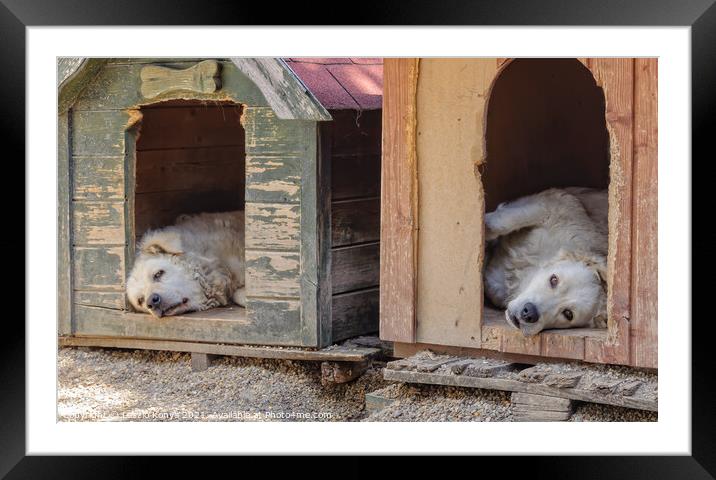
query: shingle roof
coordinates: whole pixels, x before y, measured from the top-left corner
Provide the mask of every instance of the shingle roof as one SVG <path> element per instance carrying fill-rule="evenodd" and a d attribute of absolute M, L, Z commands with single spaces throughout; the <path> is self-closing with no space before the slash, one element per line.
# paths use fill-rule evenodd
<path fill-rule="evenodd" d="M 383 75 L 381 58 L 286 58 L 285 61 L 294 72 L 306 85 L 325 108 L 335 110 L 374 110 L 382 108 L 382 87 Z"/>

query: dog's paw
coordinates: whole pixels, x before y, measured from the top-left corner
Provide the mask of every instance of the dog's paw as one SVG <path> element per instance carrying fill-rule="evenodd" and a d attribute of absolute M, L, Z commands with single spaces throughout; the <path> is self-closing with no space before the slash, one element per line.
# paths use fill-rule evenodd
<path fill-rule="evenodd" d="M 232 296 L 232 301 L 241 307 L 246 308 L 246 291 L 245 287 L 240 287 L 242 288 L 237 289 Z"/>
<path fill-rule="evenodd" d="M 489 213 L 485 215 L 485 241 L 491 241 L 497 239 L 501 234 L 497 220 L 495 215 Z"/>

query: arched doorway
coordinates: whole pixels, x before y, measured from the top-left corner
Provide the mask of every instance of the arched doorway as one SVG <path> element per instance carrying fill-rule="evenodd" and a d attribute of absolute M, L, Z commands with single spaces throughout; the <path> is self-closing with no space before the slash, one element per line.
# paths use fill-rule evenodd
<path fill-rule="evenodd" d="M 606 124 L 604 92 L 596 83 L 590 71 L 576 59 L 518 59 L 510 62 L 499 75 L 491 89 L 486 120 L 486 160 L 482 174 L 485 196 L 485 208 L 487 212 L 494 210 L 499 203 L 554 187 L 580 186 L 607 189 L 609 181 L 609 135 Z"/>

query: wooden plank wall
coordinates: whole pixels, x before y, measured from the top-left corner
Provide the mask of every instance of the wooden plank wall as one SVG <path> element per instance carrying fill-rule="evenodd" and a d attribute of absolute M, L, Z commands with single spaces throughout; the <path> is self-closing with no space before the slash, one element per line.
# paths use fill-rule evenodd
<path fill-rule="evenodd" d="M 604 90 L 606 118 L 610 134 L 610 153 L 609 218 L 608 296 L 608 337 L 606 342 L 589 339 L 585 345 L 585 360 L 602 363 L 612 363 L 625 364 L 629 363 L 629 351 L 631 287 L 632 276 L 631 261 L 633 138 L 634 60 L 627 58 L 587 58 L 586 62 L 598 85 Z"/>
<path fill-rule="evenodd" d="M 636 366 L 656 368 L 658 364 L 658 251 L 657 244 L 658 232 L 657 228 L 658 176 L 657 168 L 658 136 L 657 113 L 658 59 L 636 59 L 634 71 L 635 76 L 634 109 L 634 149 L 632 229 L 632 289 L 630 351 L 631 364 Z"/>
<path fill-rule="evenodd" d="M 137 117 L 132 112 L 117 110 L 94 110 L 72 109 L 69 113 L 71 127 L 70 136 L 71 164 L 71 200 L 72 290 L 72 302 L 78 305 L 91 305 L 120 310 L 125 307 L 124 285 L 126 274 L 126 245 L 132 240 L 126 237 L 125 228 L 126 185 L 128 181 L 125 175 L 124 161 L 126 136 L 125 131 L 136 123 Z"/>
<path fill-rule="evenodd" d="M 245 156 L 244 147 L 244 130 L 241 124 L 241 107 L 234 104 L 207 104 L 179 101 L 162 103 L 142 109 L 141 133 L 136 144 L 135 221 L 135 235 L 138 240 L 146 230 L 173 224 L 180 214 L 227 211 L 243 209 Z"/>
<path fill-rule="evenodd" d="M 333 121 L 326 124 L 330 128 L 331 147 L 330 151 L 331 171 L 331 263 L 330 274 L 332 298 L 332 338 L 334 342 L 357 335 L 376 332 L 378 328 L 380 257 L 380 175 L 381 153 L 381 110 L 360 112 L 350 111 L 332 111 Z"/>
<path fill-rule="evenodd" d="M 66 113 L 58 116 L 58 334 L 63 335 L 68 335 L 72 333 L 72 259 L 71 213 L 72 191 L 71 153 L 69 143 L 70 128 L 69 121 L 70 115 Z"/>
<path fill-rule="evenodd" d="M 316 346 L 318 341 L 318 271 L 316 215 L 317 197 L 316 189 L 317 129 L 315 122 L 278 119 L 269 107 L 246 107 L 243 119 L 246 135 L 246 248 L 247 316 L 264 330 L 282 338 L 289 343 Z"/>
<path fill-rule="evenodd" d="M 416 341 L 423 343 L 435 343 L 474 347 L 482 345 L 480 333 L 484 297 L 482 289 L 483 237 L 484 186 L 481 180 L 481 172 L 484 159 L 484 114 L 487 91 L 497 68 L 493 59 L 449 59 L 421 58 L 417 97 L 417 142 L 418 216 L 417 327 Z"/>
<path fill-rule="evenodd" d="M 419 60 L 415 58 L 401 59 L 385 58 L 383 68 L 383 127 L 381 178 L 380 317 L 380 337 L 385 340 L 407 342 L 414 342 L 416 333 L 417 240 L 418 221 L 417 214 L 416 135 L 416 102 Z"/>

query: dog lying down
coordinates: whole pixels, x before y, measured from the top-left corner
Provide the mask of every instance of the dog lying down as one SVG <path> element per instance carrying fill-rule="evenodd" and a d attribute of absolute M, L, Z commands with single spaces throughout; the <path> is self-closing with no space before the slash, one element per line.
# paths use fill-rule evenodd
<path fill-rule="evenodd" d="M 508 324 L 522 331 L 525 336 L 535 335 L 543 329 L 581 327 L 606 327 L 606 260 L 608 245 L 608 201 L 606 191 L 572 187 L 563 189 L 551 189 L 499 205 L 495 211 L 486 215 L 487 260 L 484 275 L 486 295 L 495 306 L 505 309 L 505 317 Z"/>
<path fill-rule="evenodd" d="M 175 225 L 147 232 L 138 244 L 138 254 L 127 282 L 127 294 L 130 302 L 137 311 L 148 312 L 157 318 L 228 305 L 231 301 L 245 308 L 244 217 L 243 211 L 181 215 Z"/>

